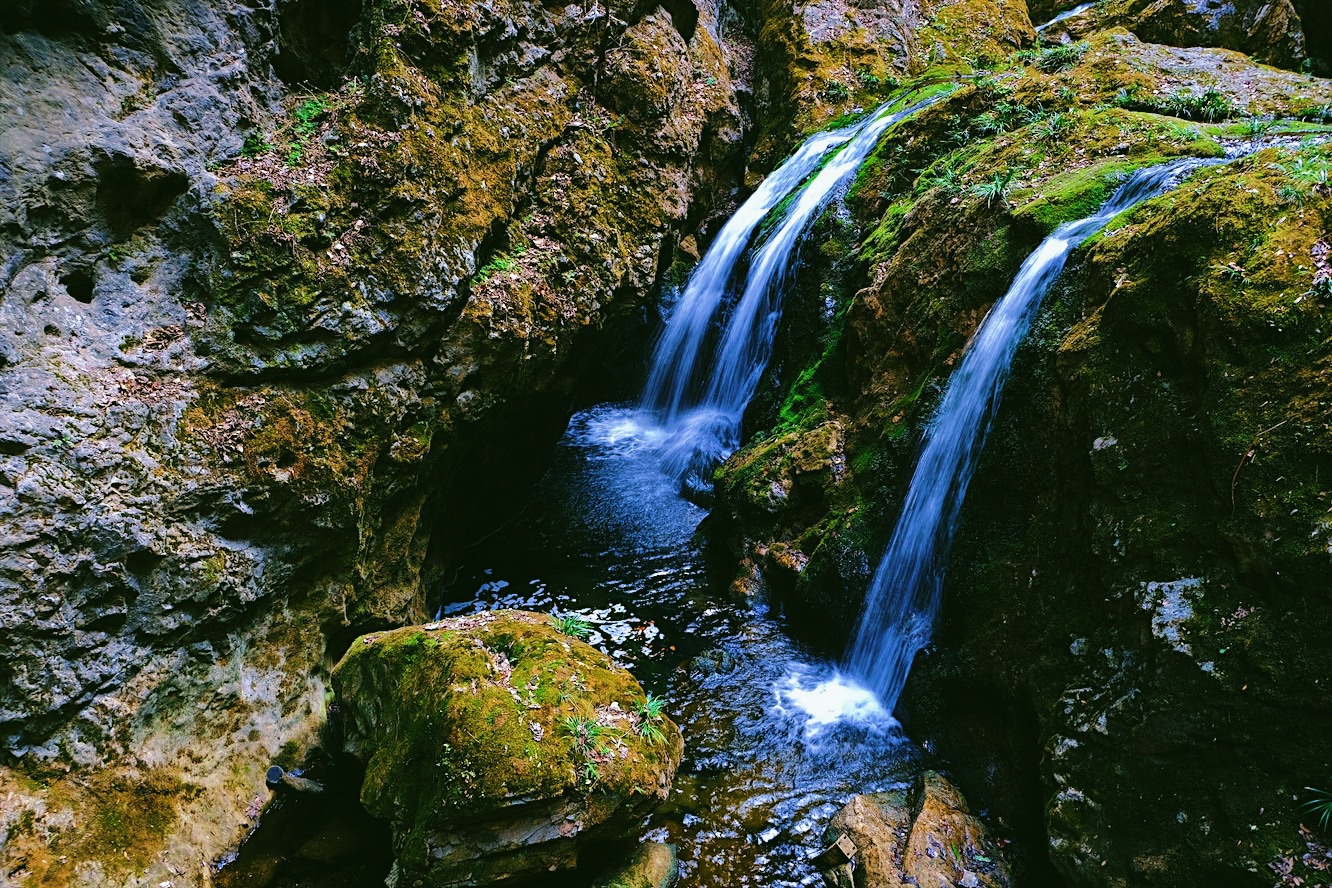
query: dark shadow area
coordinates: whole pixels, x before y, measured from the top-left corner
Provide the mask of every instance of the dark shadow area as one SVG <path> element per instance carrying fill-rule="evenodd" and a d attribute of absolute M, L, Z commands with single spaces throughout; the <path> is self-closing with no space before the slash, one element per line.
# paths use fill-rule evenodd
<path fill-rule="evenodd" d="M 1325 77 L 1332 76 L 1332 4 L 1325 0 L 1294 0 L 1304 28 L 1307 55 L 1312 64 L 1313 73 Z"/>
<path fill-rule="evenodd" d="M 61 282 L 71 297 L 82 304 L 89 304 L 93 301 L 94 280 L 88 269 L 72 269 L 61 278 Z"/>
<path fill-rule="evenodd" d="M 279 786 L 276 797 L 237 852 L 215 866 L 214 883 L 218 888 L 293 888 L 318 885 L 322 888 L 381 888 L 392 863 L 391 840 L 388 824 L 369 815 L 359 803 L 358 796 L 362 773 L 357 763 L 348 757 L 315 751 L 306 770 L 292 773 L 320 783 L 325 789 L 321 794 L 305 794 Z"/>
<path fill-rule="evenodd" d="M 363 0 L 282 0 L 278 5 L 279 52 L 274 61 L 274 70 L 282 80 L 289 84 L 307 83 L 320 89 L 331 89 L 340 83 L 344 75 L 349 55 L 349 34 L 361 16 Z"/>
<path fill-rule="evenodd" d="M 96 197 L 97 206 L 106 219 L 114 235 L 119 239 L 127 239 L 138 229 L 159 219 L 188 186 L 188 179 L 183 172 L 158 168 L 140 168 L 130 156 L 116 154 L 100 157 L 96 163 L 98 178 Z"/>

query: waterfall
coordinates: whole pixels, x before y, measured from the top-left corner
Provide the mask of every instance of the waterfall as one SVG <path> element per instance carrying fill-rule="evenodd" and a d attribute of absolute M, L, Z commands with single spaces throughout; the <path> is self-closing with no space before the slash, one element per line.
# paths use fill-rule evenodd
<path fill-rule="evenodd" d="M 891 711 L 904 687 L 915 654 L 927 644 L 941 600 L 942 587 L 961 506 L 999 402 L 1015 354 L 1041 302 L 1074 248 L 1106 226 L 1116 214 L 1176 186 L 1189 173 L 1214 161 L 1187 159 L 1136 172 L 1095 215 L 1062 225 L 1044 240 L 1024 263 L 1010 288 L 988 313 L 967 348 L 960 366 L 950 379 L 938 411 L 925 432 L 921 453 L 889 545 L 872 579 L 847 662 L 847 670 L 867 684 Z"/>
<path fill-rule="evenodd" d="M 686 394 L 703 368 L 705 342 L 722 309 L 735 269 L 755 230 L 766 216 L 816 169 L 828 152 L 850 140 L 854 134 L 854 128 L 817 133 L 803 143 L 795 153 L 767 177 L 762 184 L 726 223 L 690 277 L 656 345 L 643 397 L 643 406 L 659 413 L 667 423 L 678 418 Z"/>
<path fill-rule="evenodd" d="M 1038 34 L 1050 28 L 1056 24 L 1074 17 L 1078 16 L 1094 7 L 1096 3 L 1086 2 L 1057 15 L 1049 21 L 1035 28 Z"/>
<path fill-rule="evenodd" d="M 643 405 L 671 430 L 671 442 L 663 454 L 664 467 L 693 489 L 707 489 L 711 469 L 737 447 L 742 416 L 767 365 L 780 316 L 783 291 L 801 245 L 814 221 L 838 191 L 846 186 L 887 129 L 941 97 L 937 95 L 890 114 L 886 104 L 854 126 L 815 135 L 769 177 L 720 232 L 714 244 L 692 274 L 654 352 Z M 735 269 L 761 221 L 791 194 L 795 194 L 765 242 L 753 253 L 742 287 L 734 281 Z M 720 323 L 721 329 L 715 348 L 707 347 Z M 825 155 L 840 148 L 820 170 Z M 740 295 L 729 305 L 736 289 Z"/>

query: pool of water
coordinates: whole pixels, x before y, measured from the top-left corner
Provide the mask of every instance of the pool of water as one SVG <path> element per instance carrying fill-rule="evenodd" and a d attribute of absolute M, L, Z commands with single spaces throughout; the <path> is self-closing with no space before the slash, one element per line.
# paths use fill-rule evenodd
<path fill-rule="evenodd" d="M 577 613 L 595 627 L 590 641 L 632 671 L 648 690 L 667 698 L 667 712 L 685 732 L 685 756 L 669 801 L 642 825 L 644 837 L 675 843 L 680 851 L 683 885 L 704 888 L 812 885 L 820 880 L 808 858 L 819 851 L 824 823 L 851 795 L 901 785 L 918 770 L 918 753 L 873 696 L 838 674 L 832 665 L 792 639 L 761 601 L 743 600 L 710 584 L 696 531 L 706 512 L 678 495 L 678 483 L 660 469 L 662 454 L 670 449 L 670 436 L 633 407 L 606 404 L 575 415 L 547 473 L 520 514 L 474 549 L 468 564 L 440 595 L 439 612 L 445 616 L 498 607 Z"/>

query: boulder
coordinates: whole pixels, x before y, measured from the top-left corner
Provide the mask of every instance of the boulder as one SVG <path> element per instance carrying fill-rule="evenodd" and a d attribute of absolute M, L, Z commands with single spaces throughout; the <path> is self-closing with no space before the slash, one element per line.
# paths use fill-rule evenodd
<path fill-rule="evenodd" d="M 596 882 L 594 888 L 668 888 L 675 880 L 679 872 L 679 864 L 675 845 L 655 842 L 646 842 L 637 846 L 627 863 Z"/>
<path fill-rule="evenodd" d="M 856 796 L 832 818 L 823 836 L 830 849 L 825 854 L 824 880 L 832 888 L 905 888 L 909 886 L 963 886 L 967 888 L 1005 888 L 1013 883 L 1007 868 L 980 820 L 971 814 L 963 797 L 946 778 L 934 771 L 926 771 L 911 789 Z"/>
<path fill-rule="evenodd" d="M 391 822 L 396 860 L 389 883 L 399 886 L 472 886 L 573 867 L 583 838 L 613 839 L 668 792 L 684 747 L 678 728 L 664 716 L 647 723 L 639 713 L 646 696 L 636 680 L 594 647 L 560 633 L 547 616 L 517 611 L 496 611 L 359 637 L 333 673 L 334 688 L 344 717 L 345 748 L 367 766 L 360 799 L 370 812 Z"/>

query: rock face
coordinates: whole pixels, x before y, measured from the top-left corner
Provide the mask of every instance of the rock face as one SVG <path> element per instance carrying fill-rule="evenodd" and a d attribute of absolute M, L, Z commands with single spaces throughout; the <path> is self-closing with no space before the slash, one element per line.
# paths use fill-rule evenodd
<path fill-rule="evenodd" d="M 0 624 L 0 731 L 9 754 L 0 766 L 4 871 L 38 884 L 188 883 L 243 834 L 266 797 L 261 773 L 273 759 L 290 766 L 323 724 L 327 667 L 356 633 L 424 619 L 424 583 L 503 494 L 471 495 L 481 484 L 518 484 L 539 465 L 527 457 L 560 429 L 573 387 L 613 340 L 634 330 L 678 239 L 726 201 L 740 170 L 741 120 L 713 8 L 618 3 L 555 7 L 531 3 L 284 2 L 246 6 L 166 0 L 71 3 L 8 3 L 0 13 L 0 289 Z M 139 786 L 153 805 L 123 804 Z"/>
<path fill-rule="evenodd" d="M 1253 156 L 1202 173 L 1177 192 L 1142 206 L 1076 254 L 1023 350 L 964 510 L 933 654 L 919 659 L 900 712 L 914 734 L 932 742 L 972 798 L 1004 816 L 1018 842 L 1020 873 L 1038 884 L 1121 885 L 1261 884 L 1316 876 L 1299 865 L 1302 788 L 1332 771 L 1325 743 L 1331 689 L 1314 653 L 1330 625 L 1327 452 L 1332 383 L 1327 374 L 1329 149 L 1312 126 L 1332 97 L 1329 82 L 1258 66 L 1231 50 L 1168 48 L 1116 29 L 1088 34 L 1086 45 L 1036 51 L 1007 77 L 957 93 L 887 135 L 840 212 L 823 221 L 842 247 L 805 253 L 806 283 L 797 288 L 765 398 L 749 416 L 755 436 L 719 471 L 715 537 L 760 571 L 794 625 L 836 648 L 856 621 L 864 588 L 896 518 L 922 432 L 969 337 L 1030 252 L 1058 223 L 1085 215 L 1106 200 L 1126 172 L 1180 155 L 1214 156 L 1246 146 L 1268 126 L 1206 122 L 1274 114 L 1294 133 Z"/>
<path fill-rule="evenodd" d="M 1242 51 L 1265 63 L 1293 69 L 1322 66 L 1323 45 L 1321 13 L 1290 0 L 1241 0 L 1237 2 L 1201 2 L 1197 0 L 1110 0 L 1043 33 L 1045 39 L 1077 38 L 1101 28 L 1122 25 L 1144 40 L 1183 47 L 1223 47 Z M 1081 4 L 1069 3 L 1032 5 L 1033 17 L 1047 22 L 1061 9 Z"/>
<path fill-rule="evenodd" d="M 830 821 L 822 837 L 827 845 L 845 848 L 847 839 L 854 850 L 851 859 L 824 870 L 824 882 L 831 888 L 901 888 L 940 885 L 993 888 L 1006 888 L 1013 883 L 997 847 L 987 834 L 984 825 L 971 814 L 964 799 L 945 777 L 928 770 L 912 789 L 853 797 Z M 843 854 L 831 854 L 835 860 L 842 861 Z"/>
<path fill-rule="evenodd" d="M 594 888 L 671 888 L 679 873 L 679 863 L 675 846 L 656 842 L 644 842 L 637 846 L 628 862 L 613 875 L 605 877 L 597 881 Z"/>
<path fill-rule="evenodd" d="M 666 796 L 684 748 L 679 730 L 668 718 L 641 715 L 645 697 L 637 681 L 589 644 L 561 635 L 545 615 L 499 611 L 363 636 L 355 641 L 332 675 L 343 717 L 347 750 L 367 764 L 361 799 L 369 812 L 392 821 L 396 860 L 390 885 L 479 886 L 573 867 L 580 839 L 613 837 L 632 828 L 646 808 Z"/>

